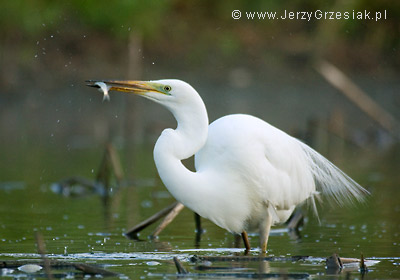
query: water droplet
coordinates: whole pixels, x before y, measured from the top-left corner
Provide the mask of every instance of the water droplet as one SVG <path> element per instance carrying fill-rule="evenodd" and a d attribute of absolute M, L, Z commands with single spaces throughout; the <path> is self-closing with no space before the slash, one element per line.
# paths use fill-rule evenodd
<path fill-rule="evenodd" d="M 152 201 L 148 200 L 143 200 L 141 204 L 142 207 L 145 208 L 149 208 L 153 206 L 153 205 Z"/>

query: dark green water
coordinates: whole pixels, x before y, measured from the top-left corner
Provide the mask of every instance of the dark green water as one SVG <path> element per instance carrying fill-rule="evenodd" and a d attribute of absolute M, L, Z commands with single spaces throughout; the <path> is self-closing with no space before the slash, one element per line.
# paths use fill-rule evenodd
<path fill-rule="evenodd" d="M 321 225 L 305 206 L 306 219 L 301 231 L 302 240 L 294 242 L 286 232 L 275 231 L 270 238 L 268 255 L 273 256 L 312 256 L 307 260 L 295 262 L 213 262 L 211 267 L 226 267 L 226 270 L 197 271 L 189 259 L 192 255 L 205 256 L 230 256 L 243 253 L 243 249 L 234 249 L 234 236 L 205 220 L 201 220 L 205 231 L 197 247 L 195 243 L 195 226 L 192 212 L 186 209 L 163 231 L 157 240 L 150 240 L 146 237 L 151 234 L 156 224 L 141 232 L 140 241 L 129 240 L 123 235 L 128 229 L 174 201 L 156 177 L 150 149 L 143 149 L 138 157 L 135 179 L 114 192 L 106 208 L 100 195 L 90 193 L 73 197 L 57 194 L 52 189 L 52 182 L 74 175 L 82 175 L 88 178 L 94 177 L 102 156 L 102 148 L 87 150 L 31 150 L 25 158 L 15 151 L 4 149 L 1 169 L 2 179 L 0 183 L 0 260 L 39 260 L 35 238 L 35 232 L 41 232 L 45 240 L 49 258 L 71 262 L 95 264 L 120 275 L 108 279 L 175 279 L 176 269 L 172 259 L 177 256 L 191 273 L 283 273 L 307 273 L 313 278 L 389 279 L 400 278 L 400 208 L 396 164 L 384 164 L 388 159 L 375 159 L 374 169 L 361 163 L 368 159 L 356 160 L 349 170 L 373 193 L 366 204 L 344 209 L 332 207 L 325 203 L 320 209 Z M 363 276 L 356 267 L 347 268 L 338 275 L 329 275 L 325 268 L 325 258 L 337 252 L 341 257 L 359 258 L 362 253 L 368 260 L 369 272 Z M 15 270 L 2 270 L 1 279 L 28 279 L 44 277 L 43 273 L 29 274 Z M 65 278 L 78 276 L 64 271 L 56 272 Z M 252 246 L 258 245 L 258 236 L 250 235 Z M 250 253 L 256 257 L 259 251 L 255 250 Z"/>

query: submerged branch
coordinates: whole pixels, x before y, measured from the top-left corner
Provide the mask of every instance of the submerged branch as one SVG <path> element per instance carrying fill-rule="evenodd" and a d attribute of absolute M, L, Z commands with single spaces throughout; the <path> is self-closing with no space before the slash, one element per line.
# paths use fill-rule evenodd
<path fill-rule="evenodd" d="M 126 233 L 125 234 L 126 236 L 133 239 L 137 239 L 137 234 L 142 230 L 155 222 L 169 213 L 179 204 L 181 204 L 178 202 L 174 202 L 174 203 L 160 211 L 155 214 L 132 228 Z"/>

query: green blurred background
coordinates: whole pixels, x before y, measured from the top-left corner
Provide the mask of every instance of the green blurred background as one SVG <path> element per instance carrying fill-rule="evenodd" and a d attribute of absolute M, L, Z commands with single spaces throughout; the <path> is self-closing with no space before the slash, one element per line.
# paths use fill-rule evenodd
<path fill-rule="evenodd" d="M 158 178 L 152 157 L 152 147 L 163 129 L 176 126 L 171 114 L 160 106 L 142 98 L 111 92 L 111 102 L 102 102 L 102 93 L 84 85 L 87 79 L 122 79 L 143 80 L 173 78 L 185 80 L 197 89 L 207 105 L 210 121 L 230 113 L 248 113 L 259 117 L 306 142 L 371 191 L 372 196 L 364 206 L 351 209 L 324 208 L 321 212 L 322 227 L 311 214 L 303 232 L 306 237 L 301 244 L 289 242 L 287 236 L 275 237 L 271 246 L 272 254 L 308 254 L 325 257 L 332 252 L 338 252 L 348 257 L 359 257 L 360 251 L 369 257 L 399 257 L 399 188 L 400 148 L 399 144 L 400 92 L 400 2 L 395 0 L 265 1 L 261 0 L 245 1 L 178 0 L 164 1 L 87 1 L 15 0 L 1 2 L 0 13 L 0 228 L 1 253 L 31 253 L 36 251 L 34 232 L 44 231 L 50 253 L 62 254 L 67 248 L 69 253 L 155 251 L 160 242 L 129 242 L 121 234 L 173 201 Z M 112 198 L 111 209 L 103 215 L 101 198 L 78 193 L 79 199 L 61 196 L 51 188 L 51 183 L 73 176 L 95 179 L 107 143 L 112 143 L 120 157 L 127 184 L 136 188 L 121 188 Z M 370 17 L 386 11 L 387 19 L 352 19 L 270 20 L 246 19 L 246 12 L 315 12 L 370 12 Z M 160 238 L 172 248 L 192 248 L 193 221 L 191 212 L 187 209 L 178 217 L 175 226 L 169 226 Z M 359 88 L 347 87 L 349 92 L 361 92 L 363 97 L 353 102 L 324 78 L 318 70 L 323 63 L 331 63 Z M 204 220 L 206 230 L 201 248 L 231 247 L 231 235 Z M 390 259 L 374 270 L 373 278 L 398 276 L 398 261 Z M 359 108 L 365 97 L 381 109 L 372 117 Z M 146 275 L 147 263 L 131 266 L 132 259 L 127 259 L 124 269 Z M 103 246 L 103 235 L 98 236 L 92 232 L 111 234 L 111 240 Z M 241 10 L 241 19 L 232 19 L 233 10 Z M 161 267 L 170 270 L 175 273 L 173 265 Z M 143 238 L 152 231 L 146 230 Z"/>
<path fill-rule="evenodd" d="M 102 102 L 102 94 L 84 85 L 86 79 L 144 79 L 179 78 L 192 84 L 204 99 L 209 112 L 210 121 L 228 113 L 249 113 L 262 118 L 305 141 L 337 163 L 346 158 L 358 162 L 348 166 L 356 170 L 363 166 L 382 166 L 382 162 L 391 168 L 398 169 L 398 126 L 400 99 L 400 5 L 398 1 L 376 1 L 364 0 L 342 1 L 185 1 L 181 0 L 161 1 L 60 1 L 33 0 L 29 1 L 3 1 L 0 11 L 0 140 L 0 181 L 14 181 L 47 182 L 75 174 L 90 176 L 97 167 L 106 143 L 112 142 L 122 154 L 124 169 L 129 176 L 153 176 L 156 172 L 151 159 L 151 150 L 156 138 L 164 127 L 175 125 L 175 121 L 167 111 L 145 100 L 121 94 L 112 94 L 110 103 Z M 340 69 L 390 116 L 392 131 L 380 125 L 329 83 L 315 69 L 320 61 L 328 61 Z M 372 17 L 378 12 L 387 13 L 387 18 L 377 21 L 373 19 L 268 20 L 246 19 L 246 12 L 276 12 L 281 15 L 286 11 L 301 11 L 370 12 Z M 232 10 L 241 10 L 242 17 L 236 20 L 232 18 Z M 148 162 L 152 167 L 143 167 L 142 161 Z"/>

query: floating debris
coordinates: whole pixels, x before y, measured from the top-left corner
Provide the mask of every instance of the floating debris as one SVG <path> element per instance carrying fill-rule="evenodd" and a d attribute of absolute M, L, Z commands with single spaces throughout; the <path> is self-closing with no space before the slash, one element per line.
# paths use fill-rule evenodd
<path fill-rule="evenodd" d="M 178 277 L 193 277 L 212 278 L 216 278 L 220 279 L 220 277 L 241 278 L 261 279 L 268 278 L 291 279 L 305 279 L 311 276 L 307 273 L 285 273 L 287 272 L 279 273 L 269 273 L 247 272 L 229 272 L 207 273 L 192 273 L 185 269 L 181 262 L 179 261 L 177 257 L 174 257 L 173 260 L 177 269 Z M 162 275 L 165 277 L 166 275 Z"/>
<path fill-rule="evenodd" d="M 359 269 L 362 275 L 363 274 L 368 272 L 367 264 L 367 262 L 369 266 L 372 266 L 378 263 L 379 263 L 379 261 L 373 260 L 365 260 L 362 253 L 360 259 L 354 258 L 343 258 L 336 254 L 333 254 L 333 255 L 327 258 L 326 261 L 326 267 L 328 274 L 339 274 L 342 270 L 347 269 Z"/>
<path fill-rule="evenodd" d="M 119 274 L 100 268 L 96 266 L 82 263 L 73 263 L 56 260 L 48 260 L 48 264 L 50 269 L 75 269 L 86 275 L 111 276 L 118 276 Z M 13 269 L 17 268 L 18 270 L 28 274 L 37 272 L 43 269 L 44 265 L 43 261 L 35 261 L 29 260 L 31 261 L 19 260 L 0 260 L 0 269 Z M 53 276 L 51 273 L 46 276 Z M 36 264 L 32 263 L 36 262 Z"/>
<path fill-rule="evenodd" d="M 42 270 L 42 266 L 35 264 L 26 264 L 24 265 L 23 265 L 19 267 L 18 266 L 18 270 L 29 274 L 38 272 L 38 271 Z"/>
<path fill-rule="evenodd" d="M 161 263 L 157 261 L 149 261 L 145 263 L 149 266 L 154 266 L 161 265 Z"/>
<path fill-rule="evenodd" d="M 91 194 L 97 194 L 103 197 L 103 201 L 106 205 L 111 194 L 120 187 L 124 175 L 123 172 L 119 157 L 115 149 L 111 144 L 107 144 L 104 153 L 99 169 L 94 180 L 89 179 L 77 176 L 73 176 L 52 184 L 49 188 L 55 193 L 70 197 L 82 197 Z M 115 185 L 112 186 L 112 174 L 115 178 Z"/>
<path fill-rule="evenodd" d="M 212 262 L 230 262 L 234 261 L 247 262 L 263 261 L 280 262 L 295 262 L 301 260 L 305 260 L 309 259 L 309 256 L 300 256 L 278 257 L 250 256 L 201 256 L 193 255 L 190 259 L 191 262 L 201 262 L 205 261 Z"/>
<path fill-rule="evenodd" d="M 333 254 L 333 255 L 327 258 L 326 261 L 326 265 L 327 269 L 332 269 L 337 270 L 335 269 L 339 270 L 343 268 L 343 264 L 341 260 L 337 254 Z"/>

